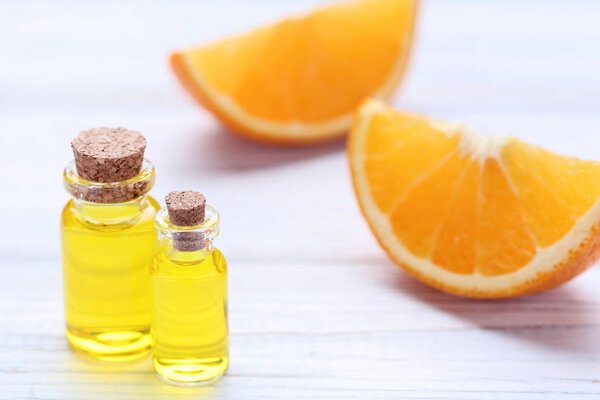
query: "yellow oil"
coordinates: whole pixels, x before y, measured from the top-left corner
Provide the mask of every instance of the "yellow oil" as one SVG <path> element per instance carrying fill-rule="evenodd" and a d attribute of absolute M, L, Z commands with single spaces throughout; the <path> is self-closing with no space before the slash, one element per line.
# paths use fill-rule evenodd
<path fill-rule="evenodd" d="M 154 302 L 152 329 L 152 348 L 154 369 L 164 378 L 175 383 L 207 383 L 219 377 L 226 371 L 228 363 L 227 282 L 226 261 L 219 250 L 187 252 L 176 251 L 168 242 L 160 244 L 155 257 L 153 272 L 153 288 Z"/>
<path fill-rule="evenodd" d="M 97 359 L 112 361 L 125 361 L 140 358 L 149 352 L 151 341 L 150 336 L 151 314 L 151 273 L 156 236 L 154 216 L 159 209 L 158 203 L 148 195 L 126 203 L 112 204 L 99 204 L 70 200 L 63 210 L 61 231 L 62 236 L 63 276 L 66 328 L 66 335 L 71 345 L 77 350 Z"/>

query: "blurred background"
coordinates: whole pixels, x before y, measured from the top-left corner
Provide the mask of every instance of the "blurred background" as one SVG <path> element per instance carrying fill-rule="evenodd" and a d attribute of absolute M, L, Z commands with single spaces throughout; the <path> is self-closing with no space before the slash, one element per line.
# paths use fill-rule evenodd
<path fill-rule="evenodd" d="M 243 31 L 328 1 L 307 0 L 199 1 L 0 1 L 0 221 L 0 370 L 1 398 L 117 398 L 118 394 L 163 398 L 187 394 L 159 387 L 145 366 L 120 374 L 73 361 L 62 335 L 62 302 L 59 230 L 60 210 L 68 199 L 61 182 L 62 169 L 72 157 L 69 141 L 81 130 L 97 126 L 122 126 L 141 131 L 148 140 L 147 156 L 157 166 L 157 184 L 152 193 L 160 202 L 170 189 L 200 189 L 222 213 L 222 234 L 217 243 L 230 262 L 232 346 L 233 362 L 230 376 L 212 392 L 213 398 L 277 398 L 331 394 L 331 398 L 364 398 L 364 391 L 376 389 L 376 398 L 395 398 L 405 390 L 432 395 L 453 391 L 457 398 L 478 398 L 477 389 L 491 392 L 490 398 L 535 398 L 535 389 L 560 398 L 559 392 L 581 393 L 578 400 L 599 395 L 598 385 L 600 306 L 596 293 L 600 278 L 597 270 L 559 290 L 526 300 L 534 305 L 525 309 L 523 298 L 502 303 L 467 302 L 427 289 L 398 271 L 375 242 L 359 212 L 351 187 L 343 140 L 320 146 L 289 149 L 263 146 L 233 136 L 183 92 L 167 64 L 167 56 L 173 51 Z M 426 0 L 421 6 L 413 55 L 403 84 L 392 101 L 394 106 L 463 122 L 482 132 L 510 133 L 563 153 L 600 160 L 600 5 L 594 0 Z M 568 325 L 569 334 L 555 329 L 557 319 Z M 557 382 L 556 376 L 571 377 L 572 381 Z"/>
<path fill-rule="evenodd" d="M 328 1 L 306 0 L 267 1 L 100 1 L 52 1 L 0 1 L 0 158 L 4 190 L 13 195 L 4 197 L 3 221 L 17 210 L 10 210 L 14 203 L 36 213 L 19 213 L 21 223 L 38 227 L 55 226 L 60 208 L 67 197 L 59 178 L 63 167 L 72 157 L 69 142 L 80 130 L 95 126 L 124 126 L 142 131 L 149 139 L 148 156 L 159 168 L 155 194 L 158 199 L 172 188 L 192 186 L 207 192 L 210 200 L 221 207 L 226 221 L 262 230 L 254 239 L 255 248 L 271 247 L 271 234 L 292 226 L 280 226 L 282 220 L 264 212 L 273 200 L 295 204 L 277 211 L 287 214 L 308 213 L 297 222 L 308 231 L 302 242 L 272 250 L 296 257 L 299 249 L 315 240 L 329 242 L 335 254 L 349 243 L 340 244 L 333 231 L 319 228 L 340 213 L 339 223 L 356 232 L 365 230 L 360 218 L 347 219 L 344 214 L 355 211 L 344 158 L 343 143 L 303 149 L 283 149 L 260 146 L 231 136 L 204 110 L 198 107 L 180 87 L 169 67 L 166 59 L 172 51 L 241 32 Z M 596 140 L 600 105 L 600 28 L 600 8 L 592 1 L 531 1 L 429 0 L 422 3 L 413 55 L 404 82 L 393 101 L 394 106 L 466 123 L 482 132 L 511 133 L 562 152 L 597 159 L 599 150 L 589 142 Z M 27 255 L 31 231 L 18 235 L 5 223 L 6 237 L 0 244 L 0 251 Z M 310 202 L 322 201 L 324 196 L 336 196 L 335 209 L 311 209 L 290 200 L 296 191 L 314 194 Z M 58 257 L 58 237 L 54 234 L 37 243 L 44 257 Z M 241 238 L 225 235 L 221 241 L 241 244 Z M 297 164 L 305 164 L 298 174 Z"/>

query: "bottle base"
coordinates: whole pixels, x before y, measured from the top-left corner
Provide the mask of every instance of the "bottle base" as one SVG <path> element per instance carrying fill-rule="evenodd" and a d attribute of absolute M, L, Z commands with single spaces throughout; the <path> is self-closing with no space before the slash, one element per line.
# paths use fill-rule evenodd
<path fill-rule="evenodd" d="M 95 331 L 79 329 L 67 328 L 66 332 L 66 336 L 73 350 L 86 356 L 98 360 L 110 362 L 125 362 L 137 360 L 146 356 L 149 354 L 151 341 L 149 330 L 99 331 Z"/>
<path fill-rule="evenodd" d="M 223 357 L 200 359 L 172 359 L 154 358 L 153 361 L 154 368 L 161 380 L 167 383 L 178 386 L 198 386 L 209 385 L 220 379 L 226 372 L 228 365 L 228 357 Z"/>

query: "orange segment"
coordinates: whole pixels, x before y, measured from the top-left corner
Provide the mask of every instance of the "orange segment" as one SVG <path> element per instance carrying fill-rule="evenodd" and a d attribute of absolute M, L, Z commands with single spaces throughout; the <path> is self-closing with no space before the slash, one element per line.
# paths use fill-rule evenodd
<path fill-rule="evenodd" d="M 395 207 L 389 217 L 397 237 L 410 251 L 419 256 L 424 257 L 428 256 L 432 250 L 436 239 L 435 235 L 442 220 L 447 214 L 452 202 L 454 194 L 462 176 L 462 172 L 468 160 L 458 152 L 453 152 L 450 157 L 433 169 L 430 174 L 421 180 L 415 179 L 415 185 L 404 195 L 400 196 L 400 200 Z M 414 219 L 415 214 L 422 217 L 418 219 Z"/>
<path fill-rule="evenodd" d="M 568 231 L 572 229 L 575 223 L 597 200 L 600 195 L 600 170 L 595 163 L 591 163 L 571 157 L 564 157 L 557 161 L 556 154 L 538 147 L 530 146 L 518 140 L 514 140 L 502 150 L 502 161 L 506 166 L 511 179 L 523 204 L 525 218 L 540 247 L 548 247 L 565 235 Z"/>
<path fill-rule="evenodd" d="M 478 236 L 478 206 L 480 198 L 480 192 L 481 168 L 478 159 L 470 162 L 464 173 L 447 215 L 440 228 L 438 237 L 436 239 L 436 246 L 431 256 L 433 262 L 442 268 L 456 273 L 471 274 L 476 271 Z"/>
<path fill-rule="evenodd" d="M 361 101 L 370 96 L 389 98 L 403 75 L 412 39 L 417 0 L 355 0 L 318 9 L 305 16 L 288 19 L 243 35 L 174 54 L 171 58 L 172 67 L 184 86 L 197 100 L 238 133 L 259 140 L 283 143 L 301 143 L 328 140 L 342 135 L 351 123 L 352 114 Z"/>
<path fill-rule="evenodd" d="M 497 160 L 489 157 L 485 162 L 481 189 L 479 231 L 479 246 L 477 263 L 479 272 L 486 276 L 501 275 L 516 271 L 529 263 L 535 255 L 536 248 L 528 228 L 523 219 L 521 212 L 521 206 Z"/>
<path fill-rule="evenodd" d="M 381 245 L 400 266 L 419 279 L 433 286 L 454 294 L 482 298 L 500 298 L 535 293 L 560 285 L 583 271 L 597 260 L 600 252 L 600 163 L 562 156 L 509 137 L 481 136 L 460 126 L 404 112 L 395 112 L 379 101 L 372 100 L 365 103 L 359 111 L 349 139 L 349 156 L 354 186 L 361 209 Z"/>
<path fill-rule="evenodd" d="M 412 181 L 432 169 L 445 156 L 458 146 L 458 138 L 449 136 L 432 128 L 428 121 L 392 113 L 382 113 L 371 118 L 369 130 L 374 133 L 366 138 L 365 163 L 371 190 L 379 208 L 385 211 L 390 210 L 394 203 Z M 407 132 L 406 138 L 398 138 L 395 129 L 389 129 L 400 125 L 402 130 Z M 426 152 L 420 150 L 424 148 L 430 149 Z"/>

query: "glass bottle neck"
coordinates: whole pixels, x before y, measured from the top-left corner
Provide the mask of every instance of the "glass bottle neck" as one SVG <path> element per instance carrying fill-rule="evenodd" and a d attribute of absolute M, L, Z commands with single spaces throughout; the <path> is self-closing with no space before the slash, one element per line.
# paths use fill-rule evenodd
<path fill-rule="evenodd" d="M 176 248 L 172 240 L 161 240 L 164 256 L 168 258 L 173 263 L 180 265 L 194 265 L 205 260 L 206 258 L 210 256 L 214 249 L 213 242 L 212 240 L 207 240 L 204 247 L 200 249 L 192 251 L 183 251 Z"/>
<path fill-rule="evenodd" d="M 131 223 L 143 213 L 149 205 L 148 197 L 144 195 L 133 200 L 120 203 L 96 203 L 74 198 L 73 201 L 75 214 L 81 219 L 90 224 L 109 225 L 118 225 Z"/>
<path fill-rule="evenodd" d="M 199 255 L 209 253 L 214 249 L 213 244 L 215 239 L 219 233 L 219 215 L 216 209 L 206 204 L 205 213 L 205 219 L 201 224 L 194 226 L 179 226 L 173 225 L 170 221 L 167 208 L 166 207 L 157 212 L 155 219 L 155 225 L 159 231 L 158 240 L 168 249 L 169 253 L 196 253 Z M 186 255 L 182 254 L 181 257 L 186 258 L 190 257 L 195 258 L 194 254 Z"/>

